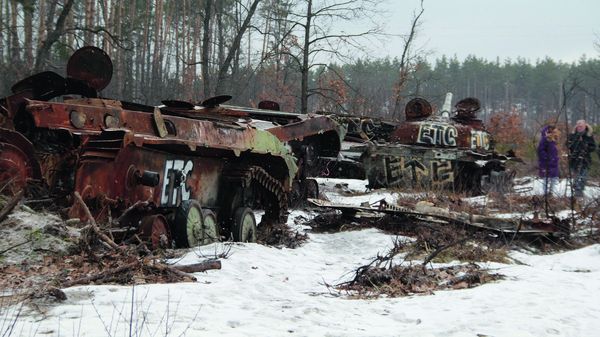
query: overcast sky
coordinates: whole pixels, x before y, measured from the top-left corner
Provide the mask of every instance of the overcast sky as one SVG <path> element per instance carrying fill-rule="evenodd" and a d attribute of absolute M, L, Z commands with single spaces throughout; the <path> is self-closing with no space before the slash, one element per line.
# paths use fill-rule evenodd
<path fill-rule="evenodd" d="M 546 56 L 567 62 L 577 61 L 584 53 L 589 57 L 600 57 L 600 51 L 594 47 L 594 41 L 600 41 L 600 0 L 424 0 L 425 9 L 418 44 L 433 52 L 433 58 L 443 54 L 451 56 L 456 55 L 460 60 L 470 54 L 490 60 L 523 57 L 533 62 Z M 389 17 L 386 21 L 386 31 L 392 34 L 404 34 L 409 31 L 412 12 L 419 5 L 419 0 L 388 0 L 386 6 Z M 391 38 L 380 55 L 400 56 L 402 51 L 402 41 L 398 38 Z"/>

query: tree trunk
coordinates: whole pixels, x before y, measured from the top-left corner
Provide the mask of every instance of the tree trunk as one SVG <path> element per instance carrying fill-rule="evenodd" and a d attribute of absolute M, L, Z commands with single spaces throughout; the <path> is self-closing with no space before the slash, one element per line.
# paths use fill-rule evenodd
<path fill-rule="evenodd" d="M 301 113 L 306 114 L 308 111 L 308 86 L 309 64 L 310 40 L 311 27 L 312 13 L 312 0 L 308 0 L 307 7 L 307 11 L 305 29 L 304 35 L 303 55 L 301 73 Z"/>
<path fill-rule="evenodd" d="M 163 0 L 155 0 L 155 11 L 154 34 L 152 64 L 151 88 L 150 97 L 156 97 L 159 91 L 159 87 L 161 80 L 161 64 L 160 60 L 161 52 L 161 34 L 162 30 L 163 10 Z"/>
<path fill-rule="evenodd" d="M 225 80 L 232 61 L 238 49 L 240 48 L 241 40 L 244 34 L 250 23 L 251 19 L 255 12 L 260 0 L 254 0 L 248 11 L 247 15 L 242 25 L 236 35 L 227 56 L 222 64 L 219 69 L 216 90 L 215 89 L 216 94 L 221 94 L 225 85 Z"/>
<path fill-rule="evenodd" d="M 4 0 L 0 0 L 0 65 L 4 65 L 4 47 L 5 43 L 4 39 L 5 25 L 5 15 L 8 14 L 4 12 Z"/>
<path fill-rule="evenodd" d="M 43 40 L 45 39 L 46 29 L 46 0 L 39 0 L 39 7 L 38 18 L 39 22 L 37 36 L 37 42 L 36 49 L 39 49 L 41 45 Z M 1 42 L 1 37 L 0 40 Z"/>
<path fill-rule="evenodd" d="M 211 22 L 212 0 L 206 0 L 205 4 L 203 26 L 202 52 L 201 59 L 201 71 L 202 75 L 203 87 L 204 99 L 210 97 L 210 93 L 209 64 L 210 46 L 211 28 L 210 30 Z"/>
<path fill-rule="evenodd" d="M 93 38 L 93 34 L 90 29 L 94 29 L 95 7 L 96 0 L 86 0 L 85 24 L 85 28 L 89 30 L 84 31 L 84 45 L 94 45 Z"/>
<path fill-rule="evenodd" d="M 30 71 L 33 64 L 33 28 L 32 26 L 34 10 L 34 5 L 33 0 L 24 0 L 22 3 L 24 14 L 24 58 L 26 69 Z"/>
<path fill-rule="evenodd" d="M 18 16 L 17 1 L 10 1 L 11 9 L 11 22 L 9 34 L 10 34 L 10 45 L 9 43 L 10 49 L 9 48 L 10 56 L 10 61 L 12 65 L 18 67 L 20 59 L 20 55 L 19 50 L 20 48 L 18 36 Z"/>
<path fill-rule="evenodd" d="M 54 29 L 48 34 L 47 39 L 43 43 L 37 53 L 35 67 L 36 72 L 39 72 L 45 64 L 49 56 L 50 51 L 52 46 L 62 35 L 64 31 L 65 23 L 73 5 L 74 0 L 66 0 L 62 10 L 58 18 Z"/>
<path fill-rule="evenodd" d="M 111 21 L 109 13 L 110 11 L 110 5 L 108 0 L 102 0 L 104 1 L 100 2 L 102 6 L 102 14 L 104 25 L 107 29 L 110 25 L 110 21 Z M 110 37 L 103 33 L 102 38 L 102 49 L 106 51 L 108 50 L 109 46 L 109 38 Z"/>

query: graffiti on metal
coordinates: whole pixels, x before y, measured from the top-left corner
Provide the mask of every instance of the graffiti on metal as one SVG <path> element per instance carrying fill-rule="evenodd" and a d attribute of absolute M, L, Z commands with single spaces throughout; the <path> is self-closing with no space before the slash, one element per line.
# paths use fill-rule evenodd
<path fill-rule="evenodd" d="M 456 138 L 458 134 L 456 127 L 447 123 L 435 123 L 433 122 L 429 123 L 420 123 L 419 128 L 417 143 L 424 144 L 442 146 L 447 146 L 454 147 L 457 145 Z"/>
<path fill-rule="evenodd" d="M 387 184 L 394 186 L 416 186 L 428 183 L 435 185 L 453 184 L 454 180 L 454 176 L 452 162 L 445 160 L 429 160 L 417 157 L 400 157 L 386 156 L 382 158 L 385 163 L 387 178 Z"/>
<path fill-rule="evenodd" d="M 490 148 L 490 136 L 488 132 L 479 130 L 471 130 L 471 148 L 474 149 L 478 149 L 480 148 L 485 150 L 489 150 Z"/>
<path fill-rule="evenodd" d="M 186 183 L 194 167 L 192 160 L 166 160 L 165 163 L 164 173 L 163 177 L 164 177 L 161 195 L 161 206 L 175 206 L 181 204 L 182 201 L 189 200 L 191 195 L 191 187 Z"/>

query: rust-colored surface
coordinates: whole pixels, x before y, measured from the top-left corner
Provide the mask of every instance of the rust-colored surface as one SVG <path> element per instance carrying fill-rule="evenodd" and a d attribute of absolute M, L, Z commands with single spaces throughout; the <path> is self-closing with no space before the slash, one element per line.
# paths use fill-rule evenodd
<path fill-rule="evenodd" d="M 140 237 L 146 241 L 150 244 L 152 249 L 171 248 L 171 235 L 168 226 L 168 221 L 162 214 L 157 214 L 144 217 L 141 221 L 140 228 Z"/>
<path fill-rule="evenodd" d="M 340 124 L 330 117 L 325 115 L 311 114 L 306 115 L 279 111 L 279 107 L 277 103 L 269 101 L 263 101 L 261 105 L 264 109 L 257 109 L 224 105 L 213 111 L 222 116 L 249 118 L 254 119 L 251 123 L 254 127 L 265 130 L 274 135 L 280 140 L 284 142 L 299 141 L 309 140 L 314 146 L 319 155 L 328 156 L 335 156 L 340 150 L 342 141 L 345 135 L 345 129 Z M 256 122 L 259 121 L 267 121 L 273 124 Z"/>
<path fill-rule="evenodd" d="M 109 84 L 112 77 L 113 67 L 110 57 L 102 50 L 96 47 L 90 46 L 86 46 L 77 50 L 69 59 L 67 66 L 67 73 L 69 77 L 88 84 L 92 88 L 98 91 L 102 90 Z"/>
<path fill-rule="evenodd" d="M 112 65 L 108 55 L 96 47 L 83 47 L 69 59 L 66 78 L 52 72 L 43 72 L 29 77 L 13 85 L 13 95 L 0 100 L 0 179 L 14 181 L 23 187 L 28 180 L 36 178 L 49 195 L 67 200 L 70 193 L 79 192 L 96 220 L 116 219 L 124 227 L 136 227 L 155 248 L 168 238 L 172 226 L 184 231 L 191 231 L 187 224 L 172 220 L 176 212 L 184 212 L 183 201 L 194 200 L 217 215 L 219 223 L 225 232 L 233 222 L 233 216 L 238 209 L 246 207 L 264 210 L 263 222 L 284 221 L 287 216 L 287 196 L 298 171 L 296 160 L 291 152 L 295 142 L 302 142 L 311 137 L 325 135 L 337 125 L 324 117 L 306 119 L 293 114 L 281 113 L 274 120 L 253 120 L 243 108 L 229 109 L 218 106 L 232 98 L 225 95 L 208 98 L 198 105 L 172 100 L 164 100 L 165 106 L 156 107 L 116 100 L 98 98 L 98 92 L 109 84 L 112 74 Z M 79 218 L 86 207 L 73 206 L 68 213 Z M 255 113 L 262 114 L 267 110 L 253 109 Z M 336 147 L 335 139 L 331 139 L 329 146 Z M 73 94 L 84 98 L 72 99 Z M 277 123 L 284 120 L 284 127 Z"/>
<path fill-rule="evenodd" d="M 86 201 L 101 195 L 107 200 L 118 200 L 125 206 L 129 206 L 139 200 L 148 201 L 160 207 L 175 207 L 185 200 L 194 199 L 200 201 L 205 207 L 215 207 L 217 203 L 219 173 L 223 168 L 224 162 L 218 158 L 209 158 L 170 154 L 155 150 L 137 147 L 133 144 L 120 147 L 125 143 L 126 134 L 119 138 L 116 133 L 114 138 L 96 139 L 90 139 L 82 148 L 81 159 L 76 175 L 76 189 Z M 152 176 L 159 177 L 155 180 L 151 180 Z M 145 176 L 151 178 L 141 179 Z"/>
<path fill-rule="evenodd" d="M 195 119 L 171 115 L 164 115 L 164 120 L 169 134 L 165 138 L 158 137 L 153 115 L 147 112 L 127 110 L 120 107 L 111 100 L 86 99 L 63 103 L 52 103 L 41 101 L 30 101 L 26 108 L 34 118 L 35 126 L 42 128 L 57 129 L 63 129 L 78 135 L 98 135 L 104 131 L 124 130 L 132 131 L 127 140 L 141 146 L 145 144 L 152 144 L 156 145 L 167 144 L 187 146 L 190 150 L 194 151 L 198 148 L 209 148 L 233 151 L 238 154 L 249 149 L 255 152 L 267 153 L 266 149 L 252 146 L 259 141 L 258 135 L 248 124 Z M 282 153 L 270 153 L 276 155 Z"/>
<path fill-rule="evenodd" d="M 28 179 L 41 179 L 41 170 L 39 165 L 33 155 L 34 151 L 32 143 L 19 133 L 2 128 L 0 128 L 0 189 L 6 184 L 10 184 L 19 187 L 23 187 L 26 183 Z"/>
<path fill-rule="evenodd" d="M 437 147 L 453 147 L 485 152 L 492 149 L 492 137 L 486 130 L 481 120 L 477 119 L 475 114 L 480 108 L 479 100 L 472 98 L 463 99 L 456 104 L 456 113 L 451 119 L 437 116 L 431 117 L 431 105 L 419 97 L 408 102 L 405 110 L 406 116 L 406 122 L 399 124 L 390 137 L 390 141 L 402 144 L 407 144 Z"/>
<path fill-rule="evenodd" d="M 480 108 L 479 100 L 472 98 L 468 98 L 458 102 L 454 116 L 430 116 L 430 106 L 424 99 L 414 99 L 408 103 L 406 109 L 406 121 L 398 124 L 389 137 L 389 143 L 376 143 L 354 150 L 362 152 L 361 160 L 371 187 L 375 188 L 392 186 L 422 189 L 443 188 L 480 194 L 490 190 L 505 191 L 511 184 L 512 173 L 505 170 L 504 162 L 511 159 L 507 156 L 500 155 L 494 151 L 492 136 L 485 128 L 481 120 L 477 119 L 475 114 Z"/>
<path fill-rule="evenodd" d="M 397 142 L 403 144 L 409 144 L 438 147 L 454 147 L 485 151 L 491 149 L 491 135 L 484 129 L 482 124 L 475 121 L 470 121 L 474 125 L 469 125 L 447 121 L 431 120 L 423 120 L 425 121 L 407 122 L 400 124 L 392 134 L 390 141 Z"/>
<path fill-rule="evenodd" d="M 406 120 L 409 121 L 423 119 L 427 118 L 431 116 L 433 111 L 432 107 L 430 103 L 424 99 L 420 98 L 415 98 L 407 103 L 405 108 L 405 112 Z"/>

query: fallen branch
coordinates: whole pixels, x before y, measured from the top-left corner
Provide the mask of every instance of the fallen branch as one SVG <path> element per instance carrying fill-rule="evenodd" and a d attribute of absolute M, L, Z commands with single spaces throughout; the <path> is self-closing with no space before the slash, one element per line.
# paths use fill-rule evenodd
<path fill-rule="evenodd" d="M 147 201 L 138 201 L 124 211 L 120 217 L 114 222 L 119 223 L 129 215 L 129 213 L 140 208 L 145 207 L 149 205 L 149 202 Z"/>
<path fill-rule="evenodd" d="M 22 198 L 24 194 L 24 190 L 20 190 L 17 194 L 13 196 L 3 208 L 0 212 L 0 222 L 4 220 L 12 211 L 16 206 Z"/>
<path fill-rule="evenodd" d="M 109 270 L 99 273 L 70 281 L 66 282 L 61 285 L 62 288 L 65 288 L 80 284 L 87 284 L 94 281 L 105 278 L 112 275 L 136 268 L 140 265 L 140 261 L 137 261 L 130 263 L 114 269 Z"/>
<path fill-rule="evenodd" d="M 185 272 L 172 267 L 172 266 L 165 265 L 158 263 L 154 265 L 151 266 L 161 271 L 170 272 L 175 274 L 185 279 L 192 280 L 190 281 L 195 281 L 197 280 L 194 276 L 189 274 Z"/>
<path fill-rule="evenodd" d="M 187 273 L 202 272 L 207 271 L 205 270 L 221 269 L 221 261 L 219 260 L 208 260 L 210 261 L 205 261 L 200 263 L 188 265 L 176 266 L 171 266 L 171 268 Z"/>
<path fill-rule="evenodd" d="M 7 248 L 7 249 L 0 251 L 0 255 L 2 255 L 7 252 L 13 249 L 26 244 L 32 241 L 33 240 L 29 239 L 25 241 L 20 243 Z"/>
<path fill-rule="evenodd" d="M 99 236 L 101 240 L 108 244 L 108 245 L 114 249 L 119 250 L 120 248 L 112 239 L 105 234 L 101 232 L 100 228 L 97 225 L 94 218 L 91 213 L 89 209 L 81 197 L 81 195 L 76 191 L 74 195 L 76 199 L 80 204 L 89 220 L 92 230 Z"/>
<path fill-rule="evenodd" d="M 422 265 L 425 266 L 438 255 L 443 251 L 447 249 L 462 243 L 466 242 L 469 238 L 467 237 L 462 239 L 461 239 L 441 247 L 440 247 L 434 251 L 423 261 Z"/>

